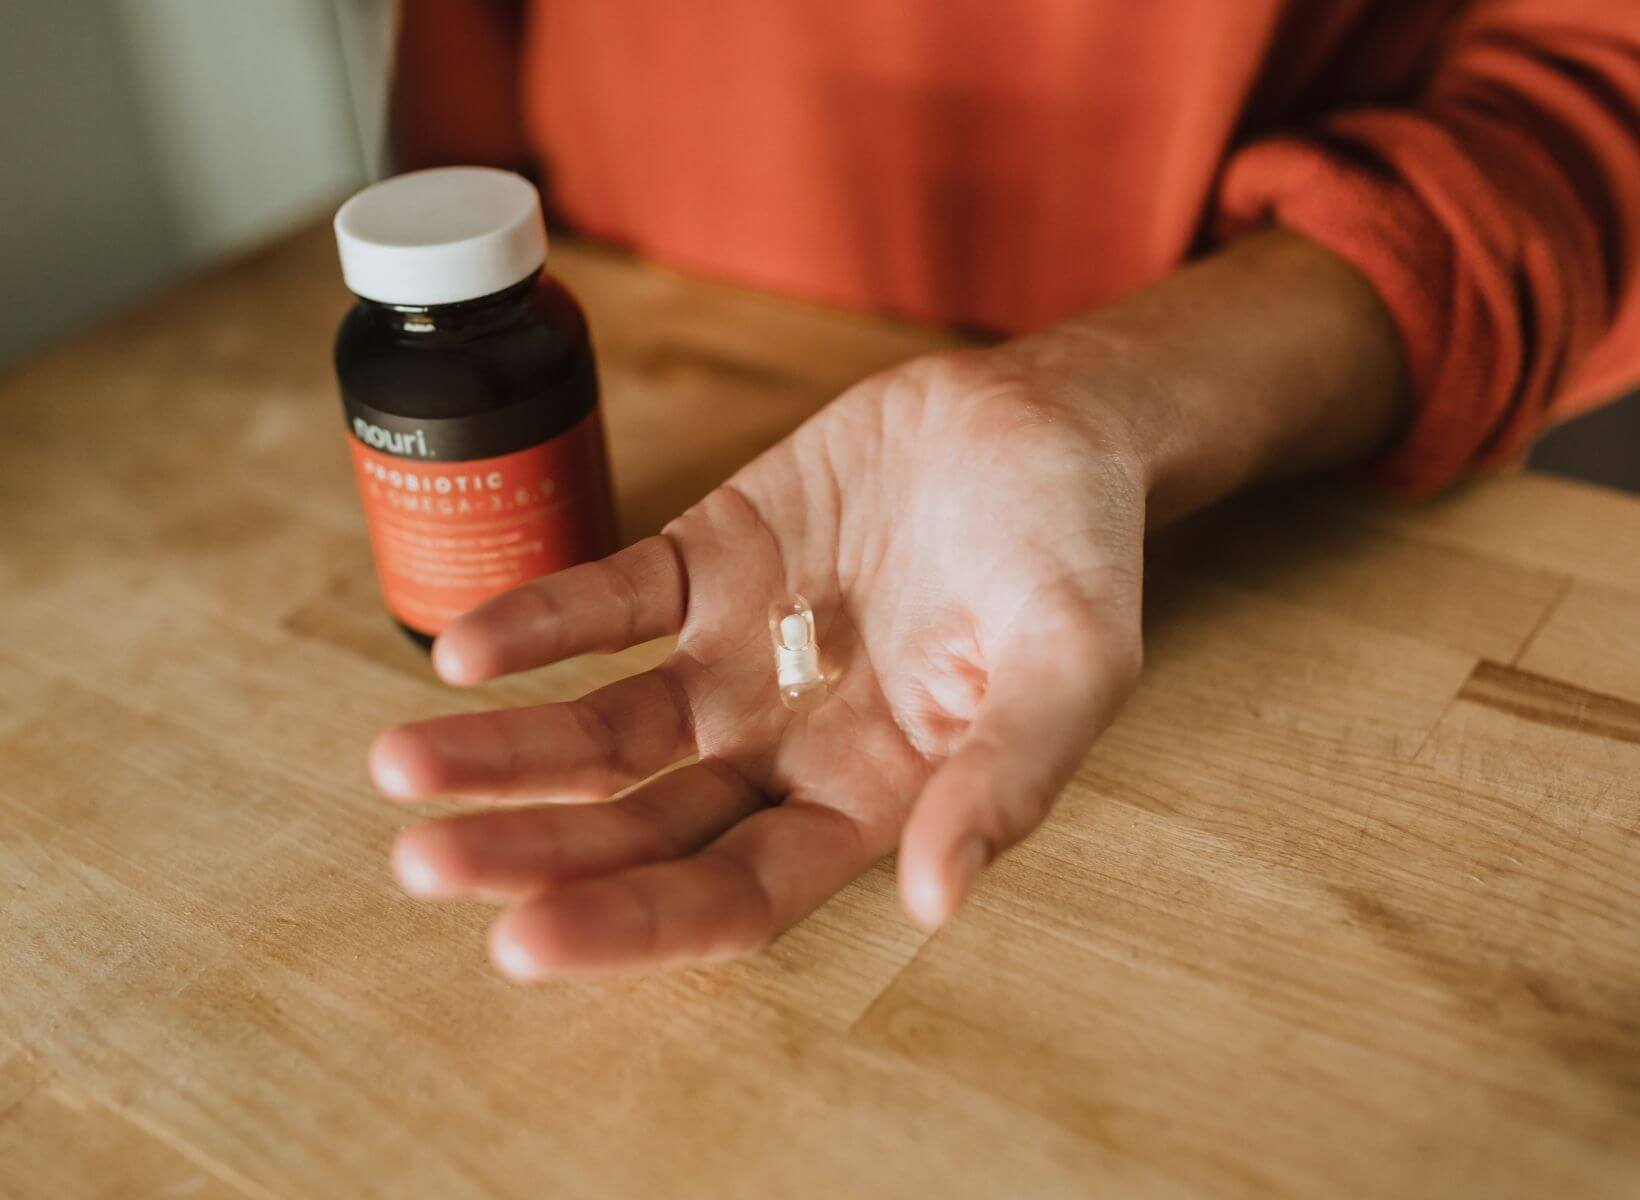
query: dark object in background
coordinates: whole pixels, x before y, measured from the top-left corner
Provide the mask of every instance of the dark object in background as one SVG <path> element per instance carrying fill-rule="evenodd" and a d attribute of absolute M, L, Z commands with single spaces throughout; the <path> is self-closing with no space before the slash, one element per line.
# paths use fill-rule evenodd
<path fill-rule="evenodd" d="M 572 294 L 542 271 L 546 247 L 536 189 L 517 175 L 486 168 L 447 168 L 402 175 L 365 189 L 340 209 L 334 222 L 346 281 L 360 299 L 343 320 L 334 348 L 348 426 L 349 443 L 385 603 L 404 630 L 425 648 L 453 617 L 501 592 L 552 571 L 605 555 L 614 548 L 613 507 L 599 411 L 595 366 L 585 319 Z"/>
<path fill-rule="evenodd" d="M 1568 422 L 1544 435 L 1531 454 L 1529 461 L 1534 468 L 1640 493 L 1640 391 L 1617 402 Z"/>

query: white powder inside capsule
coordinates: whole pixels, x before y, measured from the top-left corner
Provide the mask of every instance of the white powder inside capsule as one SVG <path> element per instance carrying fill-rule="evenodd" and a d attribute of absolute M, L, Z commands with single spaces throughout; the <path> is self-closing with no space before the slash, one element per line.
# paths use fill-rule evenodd
<path fill-rule="evenodd" d="M 801 649 L 807 644 L 808 638 L 807 622 L 801 614 L 790 614 L 781 619 L 779 627 L 782 644 L 788 649 L 793 650 Z"/>

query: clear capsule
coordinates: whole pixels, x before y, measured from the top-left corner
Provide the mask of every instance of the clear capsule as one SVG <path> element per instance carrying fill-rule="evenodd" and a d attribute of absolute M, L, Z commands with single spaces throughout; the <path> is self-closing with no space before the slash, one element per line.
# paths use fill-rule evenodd
<path fill-rule="evenodd" d="M 771 607 L 769 625 L 775 656 L 777 682 L 783 704 L 794 712 L 809 712 L 827 699 L 827 682 L 820 669 L 814 615 L 808 603 L 799 595 L 793 595 Z"/>

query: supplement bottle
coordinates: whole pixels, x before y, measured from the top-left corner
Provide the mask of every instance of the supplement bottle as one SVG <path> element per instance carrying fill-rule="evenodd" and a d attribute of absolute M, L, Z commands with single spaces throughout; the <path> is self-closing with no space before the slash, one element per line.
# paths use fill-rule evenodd
<path fill-rule="evenodd" d="M 543 271 L 547 246 L 537 190 L 523 177 L 489 168 L 459 167 L 414 172 L 385 180 L 358 193 L 338 210 L 334 224 L 345 282 L 359 300 L 342 321 L 334 350 L 351 456 L 386 608 L 410 636 L 424 647 L 458 614 L 529 579 L 611 552 L 616 537 L 593 354 L 584 317 L 572 294 Z"/>

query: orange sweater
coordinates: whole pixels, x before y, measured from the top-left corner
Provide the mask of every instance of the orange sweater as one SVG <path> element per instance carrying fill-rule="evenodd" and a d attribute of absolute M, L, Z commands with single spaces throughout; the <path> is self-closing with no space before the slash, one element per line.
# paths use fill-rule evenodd
<path fill-rule="evenodd" d="M 1472 467 L 1515 459 L 1546 423 L 1593 406 L 1640 378 L 1640 0 L 630 0 L 405 0 L 395 115 L 404 166 L 483 160 L 536 169 L 557 216 L 579 229 L 684 268 L 826 301 L 1011 332 L 1090 308 L 1165 274 L 1186 257 L 1263 220 L 1288 225 L 1350 259 L 1376 286 L 1398 323 L 1418 398 L 1417 418 L 1382 470 L 1401 489 L 1428 491 Z"/>

